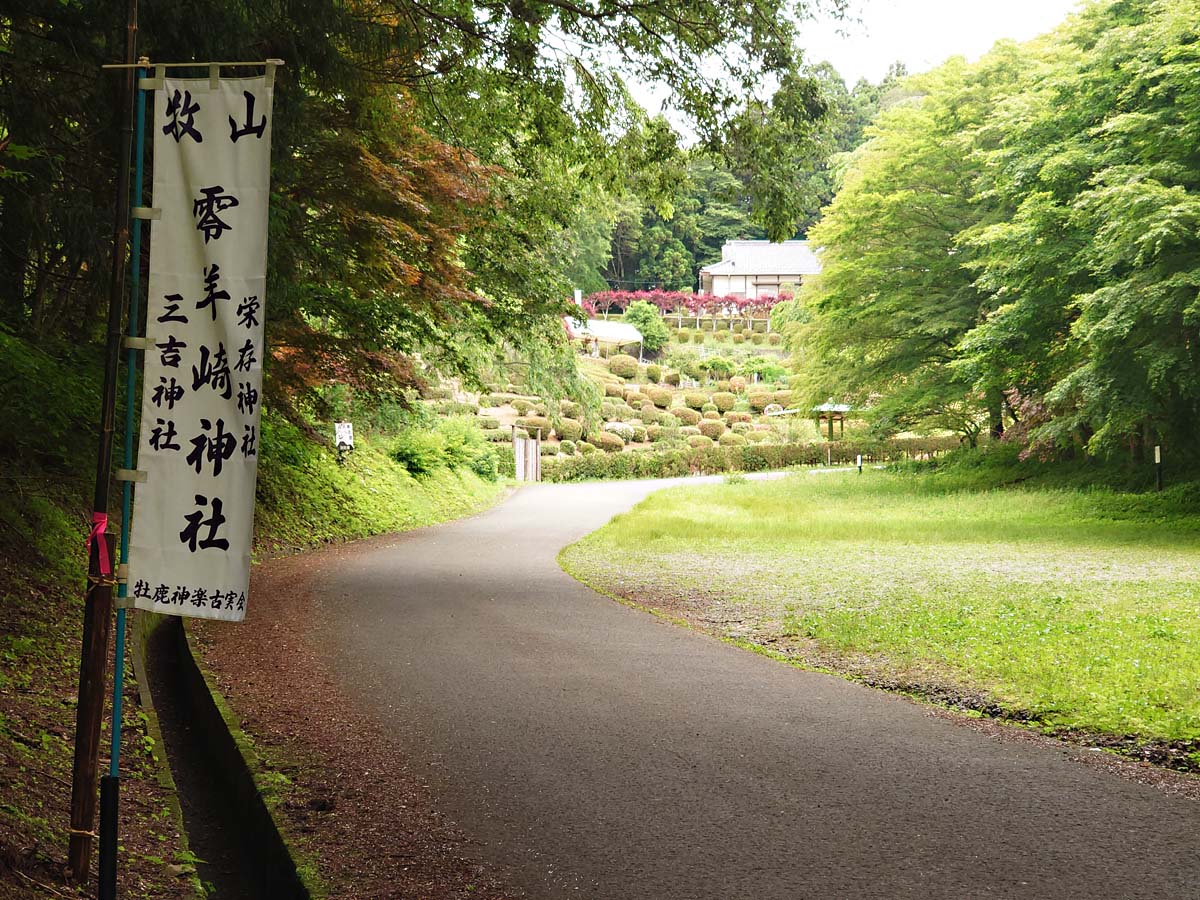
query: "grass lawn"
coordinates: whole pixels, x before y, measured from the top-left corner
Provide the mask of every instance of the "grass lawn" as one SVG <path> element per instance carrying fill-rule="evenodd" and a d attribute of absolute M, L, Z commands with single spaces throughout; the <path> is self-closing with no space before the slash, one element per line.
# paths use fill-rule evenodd
<path fill-rule="evenodd" d="M 770 645 L 779 640 L 807 644 L 834 660 L 868 659 L 875 670 L 984 692 L 990 699 L 1054 728 L 1101 732 L 1152 741 L 1189 741 L 1200 738 L 1200 511 L 1194 484 L 1156 495 L 1045 489 L 959 490 L 944 477 L 870 472 L 863 475 L 802 473 L 781 481 L 686 487 L 660 492 L 562 553 L 564 568 L 605 592 L 679 612 L 722 633 Z"/>

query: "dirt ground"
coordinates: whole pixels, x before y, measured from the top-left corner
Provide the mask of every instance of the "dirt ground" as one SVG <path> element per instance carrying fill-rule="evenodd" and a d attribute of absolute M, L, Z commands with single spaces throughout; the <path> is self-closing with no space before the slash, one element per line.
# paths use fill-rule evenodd
<path fill-rule="evenodd" d="M 66 876 L 73 743 L 83 597 L 67 596 L 13 575 L 5 586 L 6 602 L 0 605 L 0 895 L 7 900 L 60 897 L 94 896 L 96 853 L 92 853 L 92 873 L 85 885 L 71 885 Z M 118 864 L 119 897 L 170 900 L 195 896 L 194 869 L 176 828 L 171 795 L 158 784 L 153 756 L 156 750 L 137 705 L 136 681 L 126 680 L 126 703 L 122 736 L 120 854 Z M 108 721 L 104 721 L 102 772 L 107 772 Z M 0 568 L 12 574 L 17 568 L 0 559 Z"/>

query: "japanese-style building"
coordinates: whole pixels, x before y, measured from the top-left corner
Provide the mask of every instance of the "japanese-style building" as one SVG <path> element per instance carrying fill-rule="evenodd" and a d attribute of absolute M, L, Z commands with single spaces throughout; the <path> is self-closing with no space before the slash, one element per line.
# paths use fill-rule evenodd
<path fill-rule="evenodd" d="M 807 241 L 788 241 L 777 243 L 761 240 L 734 240 L 723 244 L 721 261 L 704 267 L 700 271 L 700 293 L 718 296 L 731 296 L 755 299 L 778 295 L 784 287 L 798 288 L 805 278 L 821 273 L 821 266 L 818 256 Z"/>

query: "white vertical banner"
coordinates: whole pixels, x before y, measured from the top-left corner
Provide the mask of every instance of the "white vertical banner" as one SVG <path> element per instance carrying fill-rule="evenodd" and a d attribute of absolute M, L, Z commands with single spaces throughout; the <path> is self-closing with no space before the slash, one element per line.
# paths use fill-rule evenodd
<path fill-rule="evenodd" d="M 269 78 L 220 79 L 169 79 L 155 92 L 153 205 L 161 213 L 152 223 L 138 468 L 146 478 L 136 485 L 129 560 L 129 593 L 137 608 L 161 613 L 236 621 L 244 619 L 248 587 L 258 451 L 264 346 L 265 290 L 272 98 Z"/>

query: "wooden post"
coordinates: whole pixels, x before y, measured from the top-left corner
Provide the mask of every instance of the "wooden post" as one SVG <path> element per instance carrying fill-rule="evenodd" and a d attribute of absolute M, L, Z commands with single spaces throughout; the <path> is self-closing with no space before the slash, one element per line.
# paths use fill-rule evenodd
<path fill-rule="evenodd" d="M 79 676 L 71 797 L 68 866 L 72 878 L 81 882 L 89 871 L 96 815 L 100 733 L 106 683 L 106 666 L 112 619 L 114 577 L 107 527 L 117 380 L 125 302 L 125 272 L 129 238 L 129 195 L 136 69 L 126 68 L 122 104 L 115 205 L 114 210 L 106 352 L 93 508 L 93 532 L 89 562 Z M 136 62 L 137 0 L 129 0 L 126 33 L 125 63 L 131 66 Z"/>

